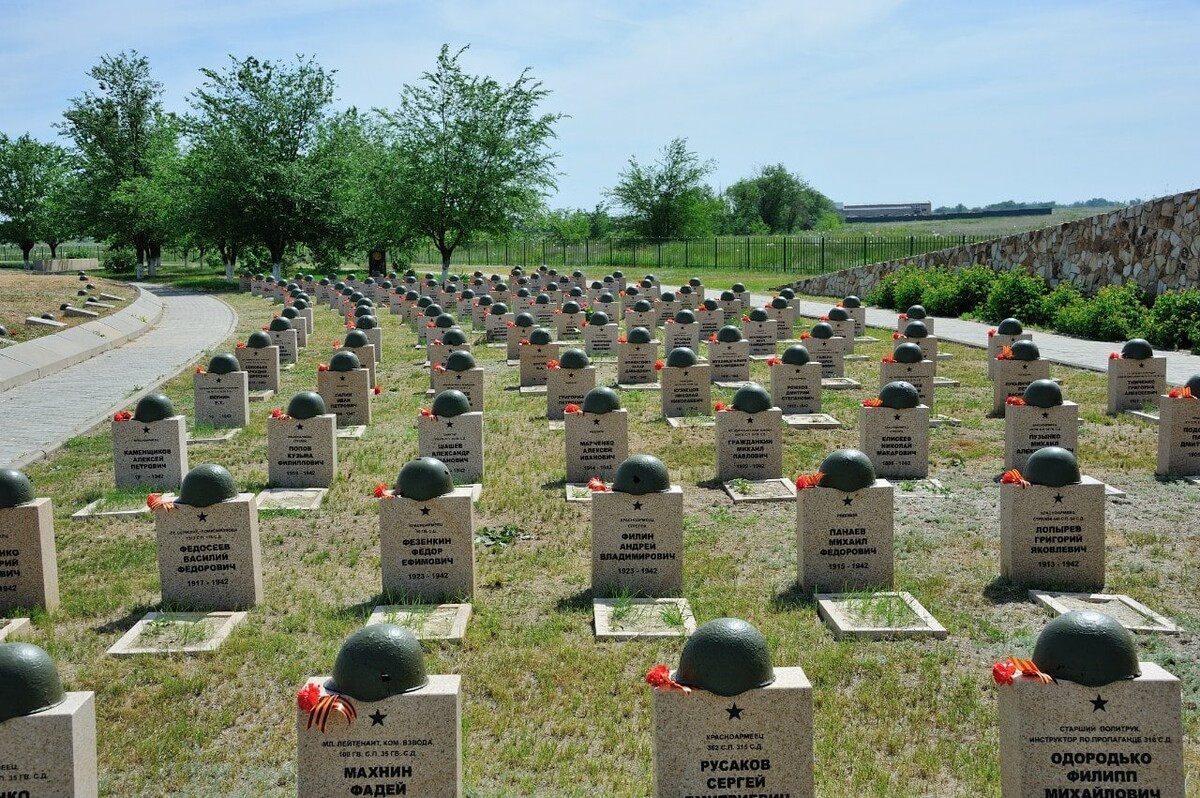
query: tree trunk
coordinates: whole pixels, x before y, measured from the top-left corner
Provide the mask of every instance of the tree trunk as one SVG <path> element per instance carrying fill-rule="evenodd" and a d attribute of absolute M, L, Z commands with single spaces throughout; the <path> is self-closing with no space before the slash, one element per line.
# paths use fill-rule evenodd
<path fill-rule="evenodd" d="M 19 243 L 23 256 L 23 268 L 27 271 L 31 269 L 30 257 L 30 253 L 35 243 L 35 241 L 28 239 L 22 239 Z"/>
<path fill-rule="evenodd" d="M 162 246 L 161 242 L 149 242 L 148 247 L 150 256 L 149 261 L 149 272 L 150 276 L 156 276 L 158 267 L 161 263 L 161 256 Z"/>
<path fill-rule="evenodd" d="M 60 243 L 57 239 L 53 239 L 46 242 L 50 250 L 51 259 L 57 259 L 57 249 Z"/>
<path fill-rule="evenodd" d="M 136 253 L 136 277 L 139 281 L 145 277 L 146 244 L 145 237 L 140 235 L 134 236 L 134 242 Z"/>
<path fill-rule="evenodd" d="M 453 249 L 454 248 L 445 248 L 438 246 L 442 256 L 442 266 L 441 281 L 443 285 L 447 282 Z"/>
<path fill-rule="evenodd" d="M 272 260 L 272 275 L 274 279 L 278 281 L 282 278 L 282 261 L 286 247 L 282 242 L 268 242 L 267 244 Z"/>

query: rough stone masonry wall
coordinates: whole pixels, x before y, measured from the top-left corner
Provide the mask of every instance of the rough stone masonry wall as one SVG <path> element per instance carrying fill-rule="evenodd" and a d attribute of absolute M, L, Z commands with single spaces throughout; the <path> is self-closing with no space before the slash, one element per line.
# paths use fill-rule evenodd
<path fill-rule="evenodd" d="M 997 269 L 1027 268 L 1045 277 L 1052 287 L 1065 279 L 1089 295 L 1104 286 L 1135 282 L 1155 296 L 1166 291 L 1200 287 L 1200 190 L 1194 190 L 1076 221 L 993 240 L 860 267 L 797 281 L 792 287 L 799 292 L 821 296 L 841 297 L 847 294 L 863 295 L 877 284 L 881 277 L 904 265 L 964 267 L 982 263 Z"/>

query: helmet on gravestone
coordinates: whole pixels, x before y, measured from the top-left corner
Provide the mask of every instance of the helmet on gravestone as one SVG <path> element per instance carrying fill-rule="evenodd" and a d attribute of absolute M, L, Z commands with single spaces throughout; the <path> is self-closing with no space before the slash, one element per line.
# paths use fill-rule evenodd
<path fill-rule="evenodd" d="M 711 298 L 706 298 L 701 304 L 703 308 L 709 311 L 715 311 L 720 307 L 717 301 Z"/>
<path fill-rule="evenodd" d="M 304 420 L 326 414 L 326 405 L 319 393 L 312 391 L 301 391 L 293 396 L 287 407 L 287 415 L 295 419 Z"/>
<path fill-rule="evenodd" d="M 695 314 L 690 309 L 684 308 L 677 311 L 674 315 L 674 321 L 679 324 L 692 324 L 696 322 Z"/>
<path fill-rule="evenodd" d="M 374 315 L 375 309 L 369 305 L 358 305 L 354 311 L 354 316 L 359 317 L 371 315 Z"/>
<path fill-rule="evenodd" d="M 737 342 L 742 340 L 741 330 L 737 327 L 732 325 L 727 325 L 722 327 L 718 330 L 716 335 L 718 342 L 727 343 Z"/>
<path fill-rule="evenodd" d="M 637 296 L 641 293 L 636 285 L 629 285 L 625 290 L 625 295 L 628 297 Z"/>
<path fill-rule="evenodd" d="M 743 386 L 736 391 L 732 401 L 733 410 L 754 414 L 771 409 L 773 403 L 769 392 L 758 383 L 750 383 Z"/>
<path fill-rule="evenodd" d="M 590 283 L 589 288 L 591 290 L 600 290 L 604 288 L 604 283 L 597 280 L 595 280 Z"/>
<path fill-rule="evenodd" d="M 468 351 L 463 350 L 459 350 L 451 353 L 446 359 L 445 364 L 446 369 L 458 372 L 466 371 L 476 367 L 476 362 L 472 354 Z"/>
<path fill-rule="evenodd" d="M 849 320 L 849 314 L 844 307 L 838 307 L 837 306 L 830 308 L 827 314 L 830 321 L 845 321 Z"/>
<path fill-rule="evenodd" d="M 364 284 L 369 284 L 373 285 L 376 281 L 375 282 L 374 278 L 369 276 L 363 280 Z"/>
<path fill-rule="evenodd" d="M 573 298 L 580 298 L 584 296 L 583 290 L 579 286 L 575 286 L 570 288 L 567 295 Z"/>
<path fill-rule="evenodd" d="M 351 299 L 351 301 L 356 301 L 354 297 L 355 291 L 351 286 L 344 286 L 340 291 L 341 295 L 347 297 Z M 358 297 L 361 298 L 361 295 Z"/>
<path fill-rule="evenodd" d="M 653 340 L 649 329 L 645 327 L 638 326 L 629 331 L 627 335 L 627 342 L 633 344 L 648 344 Z"/>
<path fill-rule="evenodd" d="M 633 311 L 640 313 L 650 312 L 652 309 L 652 304 L 647 300 L 641 299 L 643 300 L 637 300 L 633 305 Z"/>
<path fill-rule="evenodd" d="M 1185 384 L 1185 387 L 1188 388 L 1194 397 L 1200 397 L 1200 373 L 1189 378 Z"/>
<path fill-rule="evenodd" d="M 665 291 L 660 294 L 660 301 L 667 303 L 671 303 L 676 301 L 676 296 L 674 292 L 669 291 Z"/>
<path fill-rule="evenodd" d="M 903 335 L 908 338 L 924 338 L 929 336 L 928 329 L 924 322 L 917 320 L 908 322 L 904 329 Z"/>
<path fill-rule="evenodd" d="M 218 464 L 202 464 L 194 467 L 185 474 L 182 480 L 179 495 L 179 502 L 195 507 L 206 507 L 236 497 L 238 492 L 232 476 L 228 470 Z"/>
<path fill-rule="evenodd" d="M 1149 342 L 1144 339 L 1136 338 L 1126 342 L 1122 348 L 1121 354 L 1122 358 L 1143 360 L 1153 356 L 1153 349 Z"/>
<path fill-rule="evenodd" d="M 652 288 L 654 285 L 654 281 L 648 275 L 646 279 L 645 277 L 640 283 L 642 288 Z"/>
<path fill-rule="evenodd" d="M 743 620 L 734 618 L 718 618 L 703 624 L 688 640 L 681 655 L 679 666 L 673 678 L 680 684 L 705 690 L 726 697 L 736 696 L 751 689 L 764 687 L 776 681 L 765 637 L 754 626 Z"/>
<path fill-rule="evenodd" d="M 778 295 L 790 301 L 795 298 L 795 291 L 789 287 L 785 287 L 778 290 Z"/>
<path fill-rule="evenodd" d="M 464 300 L 471 299 L 475 299 L 475 293 L 471 288 L 466 288 L 461 291 L 460 298 Z"/>
<path fill-rule="evenodd" d="M 827 487 L 847 492 L 852 492 L 864 489 L 873 485 L 876 478 L 874 466 L 867 455 L 856 449 L 845 448 L 836 450 L 823 460 L 819 470 L 824 476 L 819 483 L 821 487 Z"/>
<path fill-rule="evenodd" d="M 661 460 L 652 455 L 640 454 L 628 457 L 618 465 L 611 490 L 634 495 L 643 495 L 656 492 L 662 492 L 670 489 L 670 480 L 668 470 Z"/>
<path fill-rule="evenodd" d="M 421 457 L 410 461 L 401 468 L 394 490 L 396 495 L 419 501 L 425 501 L 451 492 L 454 488 L 452 476 L 448 468 L 441 460 L 431 457 Z"/>
<path fill-rule="evenodd" d="M 581 312 L 581 308 L 578 302 L 572 301 L 566 301 L 561 308 L 563 314 L 577 314 Z"/>
<path fill-rule="evenodd" d="M 431 302 L 430 304 L 426 305 L 423 312 L 423 316 L 430 318 L 435 318 L 443 313 L 444 309 L 440 305 Z"/>
<path fill-rule="evenodd" d="M 749 313 L 749 320 L 753 322 L 763 322 L 768 321 L 770 317 L 763 308 L 756 308 Z"/>
<path fill-rule="evenodd" d="M 770 305 L 772 309 L 785 309 L 789 307 L 789 303 L 786 297 L 776 296 L 772 298 Z"/>
<path fill-rule="evenodd" d="M 515 296 L 519 298 L 527 298 L 531 295 L 528 288 L 522 287 L 515 292 Z"/>
<path fill-rule="evenodd" d="M 308 300 L 302 297 L 296 299 L 293 303 L 292 307 L 299 311 L 304 310 L 308 308 Z"/>
<path fill-rule="evenodd" d="M 405 292 L 404 299 L 406 301 L 419 303 L 420 297 L 419 293 L 415 291 L 410 290 Z"/>
<path fill-rule="evenodd" d="M 624 273 L 620 270 L 613 270 L 612 276 L 616 279 L 620 279 L 624 278 Z"/>
<path fill-rule="evenodd" d="M 343 341 L 343 346 L 354 348 L 365 346 L 371 343 L 365 332 L 359 329 L 354 329 L 347 332 Z"/>
<path fill-rule="evenodd" d="M 830 339 L 834 337 L 833 334 L 834 332 L 832 326 L 825 322 L 819 322 L 811 328 L 811 336 L 816 339 Z"/>
<path fill-rule="evenodd" d="M 546 304 L 550 304 L 551 301 L 549 295 L 545 293 L 539 293 L 535 299 L 535 304 L 543 305 Z"/>
<path fill-rule="evenodd" d="M 737 298 L 733 291 L 723 291 L 720 295 L 720 300 L 724 302 L 732 301 Z"/>
<path fill-rule="evenodd" d="M 365 626 L 350 635 L 339 650 L 327 688 L 360 701 L 372 702 L 421 688 L 429 681 L 421 645 L 413 633 L 407 629 L 393 624 L 379 623 Z"/>
<path fill-rule="evenodd" d="M 600 311 L 594 311 L 591 316 L 588 322 L 590 326 L 604 326 L 610 324 L 610 319 L 607 313 Z"/>
<path fill-rule="evenodd" d="M 442 336 L 443 344 L 450 346 L 461 346 L 467 343 L 467 337 L 464 331 L 459 327 L 452 327 L 445 332 Z"/>
<path fill-rule="evenodd" d="M 1023 333 L 1023 327 L 1020 321 L 1012 317 L 1003 319 L 997 326 L 996 332 L 1001 335 L 1006 335 L 1011 336 Z"/>
<path fill-rule="evenodd" d="M 489 307 L 495 302 L 494 298 L 487 294 L 478 297 L 477 304 L 481 307 Z M 440 313 L 440 307 L 439 310 Z"/>
<path fill-rule="evenodd" d="M 693 366 L 697 364 L 698 358 L 696 354 L 692 349 L 685 347 L 679 347 L 671 350 L 666 359 L 666 366 L 673 368 L 685 368 Z"/>
<path fill-rule="evenodd" d="M 448 389 L 440 392 L 434 397 L 431 408 L 433 415 L 439 417 L 455 417 L 471 412 L 470 401 L 464 393 L 455 389 Z"/>
<path fill-rule="evenodd" d="M 366 315 L 358 318 L 355 323 L 356 330 L 357 329 L 365 330 L 378 328 L 378 319 L 372 315 Z"/>
<path fill-rule="evenodd" d="M 693 277 L 688 280 L 688 285 L 693 288 L 702 286 L 702 280 L 698 277 Z"/>
<path fill-rule="evenodd" d="M 861 307 L 861 299 L 855 295 L 848 295 L 844 297 L 842 304 L 844 308 L 856 308 Z"/>
<path fill-rule="evenodd" d="M 436 328 L 441 329 L 447 329 L 447 330 L 456 326 L 457 322 L 453 315 L 446 313 L 438 315 L 434 320 L 434 324 Z"/>
<path fill-rule="evenodd" d="M 134 420 L 145 423 L 161 421 L 172 417 L 176 414 L 171 400 L 163 394 L 158 393 L 148 395 L 139 400 L 134 411 Z"/>
<path fill-rule="evenodd" d="M 505 283 L 501 282 L 496 282 L 493 289 L 494 290 L 500 293 L 508 291 L 508 287 Z"/>
<path fill-rule="evenodd" d="M 350 301 L 356 303 L 365 297 L 361 292 L 356 291 L 352 291 L 349 295 Z"/>
<path fill-rule="evenodd" d="M 236 357 L 230 353 L 220 353 L 211 358 L 207 368 L 208 373 L 221 375 L 233 373 L 239 371 L 241 367 Z"/>
<path fill-rule="evenodd" d="M 597 300 L 598 302 L 607 304 L 612 303 L 616 300 L 612 293 L 608 292 L 605 292 L 600 294 Z"/>
<path fill-rule="evenodd" d="M 551 333 L 545 328 L 539 327 L 530 332 L 528 339 L 532 345 L 545 346 L 551 344 Z"/>
<path fill-rule="evenodd" d="M 334 354 L 329 363 L 329 370 L 336 372 L 346 372 L 355 370 L 361 368 L 361 364 L 359 359 L 355 353 L 343 350 Z"/>
<path fill-rule="evenodd" d="M 386 290 L 389 290 L 393 288 L 393 285 L 391 281 L 386 279 L 380 282 L 380 287 Z"/>
<path fill-rule="evenodd" d="M 810 354 L 805 346 L 797 344 L 786 348 L 782 356 L 782 363 L 790 365 L 806 365 L 810 360 Z"/>
<path fill-rule="evenodd" d="M 301 314 L 292 306 L 287 306 L 280 313 L 280 317 L 290 320 L 297 318 Z"/>
<path fill-rule="evenodd" d="M 293 329 L 290 319 L 282 317 L 272 319 L 269 325 L 270 332 L 281 332 Z"/>
<path fill-rule="evenodd" d="M 917 320 L 927 318 L 927 313 L 924 307 L 920 305 L 913 305 L 908 308 L 905 314 L 909 319 L 915 319 Z"/>
<path fill-rule="evenodd" d="M 683 285 L 678 289 L 678 293 L 682 295 L 691 295 L 694 293 L 693 288 L 689 285 Z"/>
<path fill-rule="evenodd" d="M 1027 460 L 1023 476 L 1032 484 L 1054 487 L 1058 487 L 1081 482 L 1081 474 L 1074 454 L 1065 448 L 1054 446 L 1042 448 L 1032 453 Z"/>
<path fill-rule="evenodd" d="M 732 292 L 736 294 L 739 293 L 745 293 L 746 289 L 745 285 L 739 282 L 738 283 L 734 283 L 731 287 Z"/>
<path fill-rule="evenodd" d="M 560 287 L 557 282 L 552 281 L 547 283 L 546 288 L 547 292 L 555 292 L 559 291 Z"/>
<path fill-rule="evenodd" d="M 620 409 L 620 400 L 618 394 L 609 387 L 598 387 L 587 392 L 584 397 L 582 405 L 583 412 L 594 414 L 604 414 Z"/>
<path fill-rule="evenodd" d="M 12 718 L 36 713 L 61 703 L 66 696 L 54 662 L 45 650 L 31 643 L 11 642 L 0 644 L 0 724 Z"/>
<path fill-rule="evenodd" d="M 246 343 L 249 348 L 259 349 L 268 347 L 272 345 L 272 341 L 269 335 L 264 331 L 259 330 L 252 333 L 247 339 Z"/>
<path fill-rule="evenodd" d="M 0 509 L 10 508 L 34 500 L 34 494 L 31 482 L 24 472 L 4 467 L 0 472 Z"/>
<path fill-rule="evenodd" d="M 584 350 L 576 348 L 564 350 L 560 355 L 559 360 L 560 368 L 567 369 L 581 369 L 586 368 L 591 365 L 589 357 Z"/>
<path fill-rule="evenodd" d="M 535 319 L 530 313 L 520 313 L 515 316 L 514 323 L 516 327 L 526 328 L 535 326 Z"/>
<path fill-rule="evenodd" d="M 1039 670 L 1057 679 L 1063 679 L 1091 687 L 1100 687 L 1116 681 L 1134 679 L 1141 674 L 1133 634 L 1108 614 L 1092 610 L 1074 610 L 1066 613 L 1050 621 L 1038 636 L 1032 657 Z"/>
<path fill-rule="evenodd" d="M 1040 352 L 1036 344 L 1028 340 L 1021 340 L 1013 343 L 1011 348 L 1013 359 L 1024 361 L 1034 361 L 1040 358 Z"/>
<path fill-rule="evenodd" d="M 918 344 L 910 342 L 904 342 L 897 345 L 894 349 L 892 356 L 896 363 L 908 364 L 921 363 L 924 359 L 924 352 Z"/>
<path fill-rule="evenodd" d="M 879 395 L 884 407 L 891 409 L 909 409 L 917 407 L 920 403 L 920 397 L 915 385 L 905 381 L 892 381 L 881 388 Z"/>
<path fill-rule="evenodd" d="M 498 302 L 491 305 L 489 309 L 489 315 L 502 316 L 508 313 L 508 308 L 506 304 L 502 302 Z"/>
<path fill-rule="evenodd" d="M 1026 405 L 1041 408 L 1048 408 L 1062 405 L 1063 401 L 1061 389 L 1057 383 L 1050 379 L 1040 379 L 1030 382 L 1022 394 Z"/>

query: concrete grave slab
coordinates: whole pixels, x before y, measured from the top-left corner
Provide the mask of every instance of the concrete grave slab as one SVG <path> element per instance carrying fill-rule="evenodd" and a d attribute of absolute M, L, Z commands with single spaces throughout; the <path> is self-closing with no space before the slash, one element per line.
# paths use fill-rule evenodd
<path fill-rule="evenodd" d="M 248 617 L 245 611 L 231 612 L 149 612 L 105 652 L 113 656 L 121 656 L 175 654 L 193 654 L 214 651 L 229 637 L 235 627 Z"/>
<path fill-rule="evenodd" d="M 857 639 L 878 640 L 923 638 L 946 639 L 948 632 L 909 592 L 886 591 L 877 593 L 823 594 L 815 595 L 819 616 L 833 632 L 835 639 Z"/>
<path fill-rule="evenodd" d="M 855 379 L 843 377 L 837 377 L 833 378 L 823 378 L 821 382 L 822 390 L 833 390 L 835 391 L 860 389 L 863 385 Z"/>
<path fill-rule="evenodd" d="M 687 598 L 612 599 L 602 598 L 593 600 L 593 617 L 596 640 L 621 641 L 687 637 L 696 631 L 696 621 Z"/>
<path fill-rule="evenodd" d="M 30 619 L 26 617 L 17 617 L 13 618 L 0 618 L 0 642 L 4 641 L 11 636 L 15 637 L 32 628 L 30 623 Z"/>
<path fill-rule="evenodd" d="M 1074 610 L 1092 610 L 1102 612 L 1114 618 L 1126 628 L 1135 633 L 1180 634 L 1180 628 L 1170 620 L 1124 594 L 1070 593 L 1030 590 L 1029 595 L 1035 602 L 1049 609 L 1058 616 Z"/>
<path fill-rule="evenodd" d="M 796 492 L 795 484 L 785 478 L 754 480 L 738 479 L 722 482 L 722 487 L 734 504 L 747 503 L 778 502 L 790 502 L 795 500 Z"/>
<path fill-rule="evenodd" d="M 468 603 L 441 603 L 435 604 L 380 605 L 374 607 L 367 624 L 388 623 L 403 627 L 411 631 L 418 639 L 460 642 L 463 638 L 473 610 L 472 605 Z"/>
<path fill-rule="evenodd" d="M 791 413 L 784 413 L 783 422 L 788 426 L 794 428 L 825 429 L 834 429 L 843 427 L 841 422 L 831 415 L 826 413 L 809 413 L 805 414 Z"/>
<path fill-rule="evenodd" d="M 221 430 L 217 433 L 196 437 L 191 431 L 187 440 L 187 446 L 220 443 L 230 440 L 241 431 L 242 427 L 237 427 Z"/>
<path fill-rule="evenodd" d="M 366 429 L 366 425 L 362 424 L 354 424 L 343 426 L 339 425 L 336 432 L 337 439 L 359 439 L 364 436 Z"/>
<path fill-rule="evenodd" d="M 328 491 L 328 488 L 268 488 L 257 494 L 256 499 L 258 510 L 284 510 L 315 511 L 320 507 Z"/>

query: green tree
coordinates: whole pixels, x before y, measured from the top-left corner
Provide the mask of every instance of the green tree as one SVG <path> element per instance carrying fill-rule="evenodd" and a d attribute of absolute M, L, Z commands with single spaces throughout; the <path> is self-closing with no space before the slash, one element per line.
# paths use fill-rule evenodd
<path fill-rule="evenodd" d="M 633 232 L 647 238 L 681 238 L 711 233 L 714 211 L 712 190 L 702 180 L 716 168 L 713 160 L 701 161 L 698 155 L 688 150 L 686 138 L 676 138 L 662 149 L 660 157 L 654 164 L 643 165 L 631 156 L 628 168 L 621 172 L 618 184 L 606 193 L 627 213 L 626 220 Z"/>
<path fill-rule="evenodd" d="M 58 145 L 39 142 L 26 134 L 13 140 L 0 132 L 0 240 L 16 244 L 21 248 L 25 268 L 29 268 L 29 254 L 37 240 L 51 242 L 53 257 L 57 244 L 69 230 L 66 217 L 60 211 L 69 175 L 67 152 Z"/>
<path fill-rule="evenodd" d="M 446 278 L 454 250 L 474 234 L 506 236 L 537 209 L 545 193 L 556 186 L 554 167 L 556 154 L 547 147 L 562 114 L 538 113 L 537 106 L 550 93 L 525 70 L 511 84 L 503 85 L 490 77 L 466 75 L 458 61 L 466 47 L 453 54 L 443 44 L 434 71 L 423 73 L 421 85 L 404 85 L 398 111 L 380 110 L 390 145 L 390 161 L 394 182 L 387 194 L 393 213 L 417 234 L 431 238 L 442 257 L 442 276 Z"/>
<path fill-rule="evenodd" d="M 724 196 L 727 206 L 729 234 L 757 234 L 761 233 L 784 234 L 813 229 L 824 214 L 834 210 L 833 202 L 814 189 L 797 174 L 789 172 L 783 164 L 760 167 L 753 177 L 741 179 L 725 190 Z"/>

